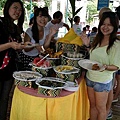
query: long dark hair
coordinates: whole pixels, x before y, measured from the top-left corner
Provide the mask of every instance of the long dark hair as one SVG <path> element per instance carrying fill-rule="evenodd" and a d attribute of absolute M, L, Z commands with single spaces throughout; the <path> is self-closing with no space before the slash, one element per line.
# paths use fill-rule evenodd
<path fill-rule="evenodd" d="M 38 8 L 38 10 L 37 8 L 34 14 L 34 22 L 32 27 L 33 39 L 37 42 L 35 43 L 39 43 L 39 32 L 36 19 L 37 19 L 37 16 L 39 16 L 40 12 L 42 16 L 47 16 L 48 18 L 49 15 L 46 9 L 42 8 Z"/>
<path fill-rule="evenodd" d="M 113 12 L 105 12 L 102 14 L 102 18 L 100 20 L 98 27 L 98 32 L 92 44 L 92 50 L 93 50 L 98 46 L 96 45 L 101 45 L 102 40 L 104 36 L 100 29 L 104 22 L 107 17 L 108 19 L 109 17 L 110 21 L 111 24 L 114 28 L 111 34 L 110 35 L 109 40 L 109 44 L 107 48 L 107 52 L 106 50 L 107 54 L 109 50 L 113 45 L 117 38 L 116 36 L 119 24 L 118 18 L 116 14 Z"/>
<path fill-rule="evenodd" d="M 9 9 L 11 5 L 15 2 L 19 2 L 21 6 L 22 10 L 22 13 L 18 20 L 17 24 L 19 28 L 21 34 L 23 32 L 23 28 L 24 18 L 25 13 L 22 1 L 20 0 L 7 0 L 5 4 L 3 12 L 5 20 L 6 20 L 8 24 L 11 24 L 11 18 L 9 14 Z"/>

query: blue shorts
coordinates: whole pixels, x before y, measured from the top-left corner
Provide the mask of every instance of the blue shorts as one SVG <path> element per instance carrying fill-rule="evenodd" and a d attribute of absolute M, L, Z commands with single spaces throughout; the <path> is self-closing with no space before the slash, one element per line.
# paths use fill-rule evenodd
<path fill-rule="evenodd" d="M 112 91 L 113 86 L 112 88 L 113 84 L 112 86 L 112 80 L 108 83 L 104 84 L 102 83 L 94 82 L 90 80 L 87 78 L 86 79 L 86 85 L 89 87 L 91 87 L 95 90 L 93 91 L 100 92 L 107 91 L 108 93 L 111 89 Z"/>
<path fill-rule="evenodd" d="M 120 75 L 120 70 L 119 70 L 115 73 L 118 75 Z"/>

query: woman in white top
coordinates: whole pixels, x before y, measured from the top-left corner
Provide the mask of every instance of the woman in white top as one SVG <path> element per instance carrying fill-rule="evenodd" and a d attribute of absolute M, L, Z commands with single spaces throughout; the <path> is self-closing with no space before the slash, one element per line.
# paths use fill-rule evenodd
<path fill-rule="evenodd" d="M 42 45 L 45 49 L 48 48 L 50 45 L 51 40 L 52 36 L 56 33 L 56 30 L 53 28 L 50 29 L 50 30 L 45 27 L 45 25 L 46 25 L 48 21 L 48 17 L 49 15 L 47 11 L 43 8 L 39 8 L 35 11 L 34 18 L 34 22 L 33 26 L 27 29 L 25 34 L 24 41 L 25 42 L 30 42 L 30 44 L 36 44 L 37 42 L 37 46 L 30 47 L 26 47 L 23 51 L 21 54 L 20 52 L 21 60 L 23 63 L 24 67 L 23 69 L 27 70 L 27 69 L 29 70 L 30 69 L 29 64 L 35 57 L 37 57 L 42 49 Z"/>

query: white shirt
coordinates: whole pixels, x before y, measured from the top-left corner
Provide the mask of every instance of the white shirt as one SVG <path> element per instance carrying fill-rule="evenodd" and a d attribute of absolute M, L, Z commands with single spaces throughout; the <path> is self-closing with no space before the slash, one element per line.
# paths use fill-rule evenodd
<path fill-rule="evenodd" d="M 83 27 L 79 24 L 80 25 L 73 24 L 73 28 L 76 34 L 80 36 L 80 35 L 82 31 L 81 28 Z"/>
<path fill-rule="evenodd" d="M 45 27 L 49 29 L 52 27 L 56 28 L 57 29 L 64 27 L 63 26 L 63 22 L 61 22 L 58 24 L 53 24 L 50 20 L 46 25 Z"/>
<path fill-rule="evenodd" d="M 26 52 L 23 50 L 23 52 L 25 55 L 32 56 L 37 56 L 39 54 L 37 49 L 35 48 L 31 50 L 32 51 Z M 44 28 L 44 34 L 43 38 L 39 40 L 39 44 L 42 45 L 44 45 L 45 40 L 47 35 L 49 34 L 49 30 L 46 28 Z M 27 29 L 26 32 L 30 38 L 31 39 L 31 43 L 34 43 L 32 44 L 36 43 L 34 39 L 33 38 L 32 27 L 31 27 Z"/>

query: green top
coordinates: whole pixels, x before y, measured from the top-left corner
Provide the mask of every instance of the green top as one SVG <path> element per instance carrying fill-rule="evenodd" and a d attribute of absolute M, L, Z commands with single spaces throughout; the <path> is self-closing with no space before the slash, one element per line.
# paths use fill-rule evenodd
<path fill-rule="evenodd" d="M 109 54 L 106 53 L 107 46 L 99 47 L 98 47 L 91 52 L 90 50 L 90 60 L 96 61 L 102 64 L 110 65 L 114 65 L 120 68 L 120 41 L 116 41 L 112 47 L 109 51 Z M 104 70 L 103 72 L 95 71 L 87 71 L 87 78 L 91 80 L 92 81 L 102 83 L 107 83 L 113 79 L 113 73 L 116 71 L 112 71 Z"/>

